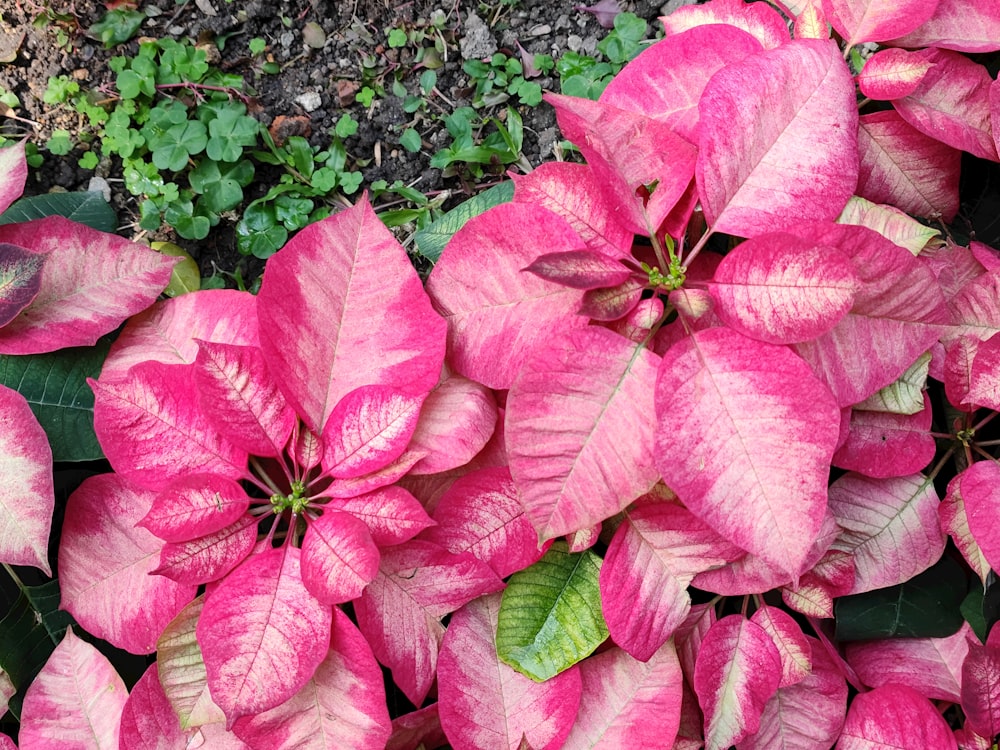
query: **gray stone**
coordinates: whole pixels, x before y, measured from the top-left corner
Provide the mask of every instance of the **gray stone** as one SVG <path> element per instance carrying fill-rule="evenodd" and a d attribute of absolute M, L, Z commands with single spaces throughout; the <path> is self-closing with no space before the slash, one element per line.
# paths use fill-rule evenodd
<path fill-rule="evenodd" d="M 466 60 L 481 59 L 492 56 L 498 49 L 497 43 L 492 33 L 483 20 L 475 12 L 470 12 L 463 23 L 464 35 L 460 40 L 460 51 L 462 58 Z"/>
<path fill-rule="evenodd" d="M 302 107 L 307 112 L 313 112 L 321 106 L 322 102 L 321 96 L 318 92 L 312 91 L 307 91 L 295 98 L 295 103 Z"/>

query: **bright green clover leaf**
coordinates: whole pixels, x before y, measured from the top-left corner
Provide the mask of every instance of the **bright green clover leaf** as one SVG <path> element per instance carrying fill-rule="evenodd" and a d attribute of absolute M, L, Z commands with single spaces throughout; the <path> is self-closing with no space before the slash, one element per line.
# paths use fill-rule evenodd
<path fill-rule="evenodd" d="M 168 204 L 164 213 L 164 220 L 177 231 L 182 238 L 200 240 L 207 236 L 211 227 L 211 219 L 203 213 L 195 210 L 192 200 L 177 200 Z"/>
<path fill-rule="evenodd" d="M 199 203 L 208 211 L 218 213 L 234 208 L 243 201 L 243 188 L 250 184 L 254 175 L 254 165 L 245 159 L 231 165 L 204 159 L 188 176 L 192 189 L 203 196 Z"/>
<path fill-rule="evenodd" d="M 304 198 L 291 194 L 282 194 L 275 199 L 274 208 L 275 217 L 288 231 L 294 231 L 303 228 L 310 220 L 310 215 L 314 207 L 314 202 L 308 198 Z"/>
<path fill-rule="evenodd" d="M 153 163 L 159 170 L 180 171 L 186 166 L 190 157 L 203 151 L 208 141 L 207 128 L 201 122 L 194 120 L 181 123 L 173 126 L 157 136 L 148 139 L 148 145 L 153 154 Z"/>
<path fill-rule="evenodd" d="M 388 44 L 389 48 L 400 48 L 405 46 L 407 42 L 407 35 L 404 29 L 394 28 L 388 32 Z"/>
<path fill-rule="evenodd" d="M 237 102 L 206 107 L 215 113 L 215 117 L 207 122 L 210 137 L 206 146 L 206 154 L 215 161 L 236 162 L 241 158 L 244 148 L 256 145 L 260 126 L 257 120 L 247 115 L 245 105 Z"/>
<path fill-rule="evenodd" d="M 344 113 L 338 120 L 334 127 L 334 132 L 336 136 L 343 139 L 353 135 L 358 131 L 359 123 L 348 113 Z"/>
<path fill-rule="evenodd" d="M 238 222 L 235 229 L 238 249 L 243 255 L 252 255 L 261 259 L 266 259 L 272 255 L 285 244 L 288 237 L 288 231 L 276 219 L 274 205 L 258 203 L 249 205 L 244 212 L 242 219 Z"/>
<path fill-rule="evenodd" d="M 62 129 L 58 129 L 53 132 L 46 145 L 49 152 L 55 155 L 66 155 L 72 150 L 73 146 L 70 134 L 67 130 Z"/>

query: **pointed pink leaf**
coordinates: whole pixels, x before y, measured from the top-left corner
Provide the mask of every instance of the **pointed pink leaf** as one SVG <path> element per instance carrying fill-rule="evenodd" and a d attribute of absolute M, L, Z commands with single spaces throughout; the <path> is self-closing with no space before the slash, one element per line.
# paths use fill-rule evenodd
<path fill-rule="evenodd" d="M 0 149 L 0 213 L 4 212 L 23 193 L 27 178 L 28 170 L 25 152 L 25 141 L 23 140 Z"/>
<path fill-rule="evenodd" d="M 427 281 L 427 289 L 436 307 L 448 322 L 449 365 L 462 375 L 492 388 L 508 389 L 529 351 L 550 327 L 581 327 L 587 325 L 587 319 L 576 314 L 582 292 L 553 284 L 521 270 L 543 253 L 581 249 L 584 243 L 567 222 L 547 209 L 529 204 L 511 203 L 497 206 L 467 222 L 450 240 Z M 519 227 L 530 227 L 530 232 L 515 231 Z M 484 263 L 490 272 L 484 276 Z"/>
<path fill-rule="evenodd" d="M 258 517 L 247 514 L 221 530 L 181 542 L 165 544 L 161 552 L 158 565 L 152 572 L 182 583 L 198 585 L 220 579 L 242 562 L 251 552 L 256 542 Z"/>
<path fill-rule="evenodd" d="M 929 58 L 929 50 L 910 51 L 894 48 L 887 48 L 878 51 L 869 58 L 857 79 L 860 91 L 868 98 L 887 101 L 901 98 L 910 94 L 915 90 L 933 64 Z"/>
<path fill-rule="evenodd" d="M 424 394 L 410 395 L 393 387 L 373 385 L 360 387 L 348 393 L 337 403 L 323 429 L 324 450 L 323 467 L 332 476 L 339 479 L 357 478 L 384 468 L 402 455 L 416 427 Z"/>
<path fill-rule="evenodd" d="M 949 482 L 947 489 L 946 496 L 939 506 L 939 519 L 942 531 L 950 536 L 970 567 L 979 577 L 984 587 L 991 567 L 969 527 L 966 505 L 960 489 L 962 475 L 960 474 Z"/>
<path fill-rule="evenodd" d="M 440 643 L 445 630 L 440 619 L 475 598 L 501 589 L 503 584 L 486 564 L 467 553 L 455 555 L 432 543 L 415 540 L 383 550 L 379 573 L 354 604 L 360 630 L 364 633 L 379 661 L 390 668 L 396 684 L 414 705 L 422 704 L 434 681 Z"/>
<path fill-rule="evenodd" d="M 187 737 L 160 683 L 157 664 L 153 663 L 147 669 L 133 688 L 124 706 L 121 718 L 120 737 L 121 746 L 134 750 L 182 750 L 188 746 Z"/>
<path fill-rule="evenodd" d="M 523 270 L 552 282 L 577 289 L 589 289 L 616 286 L 627 280 L 633 274 L 626 266 L 611 257 L 591 250 L 573 250 L 555 253 L 542 254 Z"/>
<path fill-rule="evenodd" d="M 981 341 L 986 341 L 1000 332 L 1000 271 L 990 270 L 967 281 L 949 301 L 949 305 L 952 315 L 952 326 L 944 340 L 946 344 L 961 336 L 966 336 Z"/>
<path fill-rule="evenodd" d="M 212 697 L 224 712 L 230 725 L 242 716 L 260 713 L 287 701 L 307 683 L 326 654 L 329 646 L 332 611 L 308 592 L 301 579 L 298 549 L 288 547 L 256 553 L 228 576 L 207 598 L 197 629 L 197 637 L 202 650 Z"/>
<path fill-rule="evenodd" d="M 668 642 L 644 662 L 636 660 L 621 649 L 613 648 L 587 659 L 580 664 L 583 692 L 577 719 L 564 746 L 564 750 L 672 747 L 679 727 L 684 679 L 673 644 Z"/>
<path fill-rule="evenodd" d="M 157 564 L 162 541 L 136 524 L 147 512 L 156 494 L 133 488 L 116 474 L 104 474 L 87 478 L 68 499 L 58 561 L 63 609 L 67 609 L 87 631 L 131 653 L 142 654 L 153 652 L 159 633 L 195 594 L 196 586 L 178 584 L 166 578 L 149 574 Z"/>
<path fill-rule="evenodd" d="M 90 644 L 80 639 L 69 629 L 25 694 L 21 717 L 20 746 L 26 750 L 116 750 L 119 746 L 119 721 L 128 696 L 126 686 L 106 657 Z"/>
<path fill-rule="evenodd" d="M 957 750 L 957 744 L 950 728 L 932 703 L 911 688 L 895 684 L 889 684 L 855 696 L 847 713 L 842 732 L 837 745 L 838 750 L 873 750 L 877 748 L 924 748 L 938 750 Z"/>
<path fill-rule="evenodd" d="M 251 294 L 234 290 L 203 290 L 158 302 L 142 313 L 130 319 L 113 345 L 104 363 L 100 379 L 104 383 L 122 378 L 131 366 L 150 359 L 168 364 L 190 364 L 196 361 L 199 340 L 241 346 L 258 346 L 256 298 Z"/>
<path fill-rule="evenodd" d="M 397 486 L 389 486 L 369 493 L 343 498 L 330 498 L 325 506 L 326 509 L 345 512 L 358 518 L 366 524 L 375 544 L 382 547 L 400 544 L 412 538 L 424 529 L 434 525 L 433 521 L 416 498 L 409 491 Z"/>
<path fill-rule="evenodd" d="M 581 98 L 549 93 L 544 99 L 555 108 L 560 128 L 565 136 L 577 145 L 599 183 L 605 202 L 616 208 L 619 221 L 633 233 L 647 235 L 656 230 L 685 193 L 693 175 L 697 150 L 691 142 L 679 135 L 666 124 L 642 114 L 603 103 Z"/>
<path fill-rule="evenodd" d="M 998 156 L 991 130 L 989 92 L 993 80 L 985 67 L 956 52 L 938 49 L 929 49 L 926 57 L 933 65 L 910 95 L 893 101 L 894 107 L 901 117 L 916 129 L 948 145 L 987 160 L 998 161 Z"/>
<path fill-rule="evenodd" d="M 820 246 L 786 233 L 768 233 L 743 242 L 728 254 L 719 265 L 709 289 L 716 304 L 715 311 L 727 324 L 743 334 L 768 343 L 783 344 L 813 339 L 831 330 L 850 310 L 860 283 L 850 260 L 835 248 Z"/>
<path fill-rule="evenodd" d="M 858 135 L 860 166 L 857 194 L 874 202 L 891 204 L 913 215 L 924 217 L 940 216 L 946 221 L 951 221 L 957 212 L 959 203 L 958 191 L 961 155 L 958 150 L 924 134 L 910 125 L 893 110 L 861 115 Z"/>
<path fill-rule="evenodd" d="M 656 325 L 664 316 L 664 302 L 658 297 L 652 297 L 640 301 L 629 313 L 625 318 L 608 328 L 638 344 L 642 343 L 647 339 Z"/>
<path fill-rule="evenodd" d="M 848 693 L 847 685 L 839 668 L 815 638 L 806 638 L 813 669 L 800 682 L 779 689 L 764 707 L 758 732 L 738 743 L 737 750 L 814 750 L 830 748 L 840 734 L 844 718 Z"/>
<path fill-rule="evenodd" d="M 1000 467 L 994 461 L 977 461 L 962 472 L 959 481 L 959 487 L 968 521 L 968 527 L 983 556 L 995 570 L 1000 568 L 1000 529 L 995 521 L 1000 510 Z"/>
<path fill-rule="evenodd" d="M 55 501 L 52 471 L 52 453 L 45 433 L 35 417 L 26 399 L 18 392 L 0 384 L 0 563 L 34 566 L 51 576 L 51 569 L 48 562 L 48 544 Z"/>
<path fill-rule="evenodd" d="M 622 284 L 612 288 L 587 290 L 584 295 L 578 310 L 580 315 L 600 321 L 616 321 L 630 313 L 640 302 L 642 294 L 645 288 L 644 284 L 633 276 Z"/>
<path fill-rule="evenodd" d="M 938 0 L 823 0 L 823 6 L 827 19 L 849 46 L 871 41 L 882 41 L 903 36 L 915 30 L 929 19 L 937 6 Z"/>
<path fill-rule="evenodd" d="M 939 560 L 944 550 L 946 539 L 939 526 L 937 515 L 939 500 L 932 482 L 921 474 L 895 478 L 875 479 L 848 472 L 829 487 L 829 508 L 843 530 L 833 545 L 833 549 L 852 553 L 855 561 L 855 581 L 850 593 L 855 594 L 902 583 L 922 572 Z"/>
<path fill-rule="evenodd" d="M 335 607 L 331 640 L 329 650 L 310 681 L 288 701 L 266 712 L 240 719 L 234 727 L 234 732 L 253 748 L 295 748 L 305 750 L 383 750 L 390 735 L 390 722 L 385 700 L 382 673 L 367 643 L 345 614 Z"/>
<path fill-rule="evenodd" d="M 453 615 L 442 643 L 438 663 L 439 711 L 442 728 L 454 750 L 478 750 L 485 748 L 517 750 L 524 739 L 538 750 L 556 750 L 563 746 L 577 713 L 581 692 L 580 670 L 570 669 L 542 683 L 531 680 L 498 659 L 495 644 L 501 595 L 493 594 L 468 603 Z"/>
<path fill-rule="evenodd" d="M 323 492 L 327 497 L 346 499 L 362 494 L 370 493 L 393 484 L 407 474 L 412 467 L 427 456 L 423 450 L 407 449 L 400 457 L 387 465 L 370 473 L 354 478 L 339 479 L 330 484 Z"/>
<path fill-rule="evenodd" d="M 776 607 L 765 605 L 758 609 L 751 618 L 751 622 L 758 624 L 767 632 L 777 648 L 782 666 L 782 674 L 779 688 L 784 688 L 799 683 L 808 676 L 812 669 L 812 650 L 806 637 L 798 624 L 789 614 Z"/>
<path fill-rule="evenodd" d="M 823 523 L 829 462 L 838 439 L 839 412 L 828 391 L 811 373 L 808 366 L 786 348 L 757 342 L 724 327 L 698 332 L 671 348 L 661 365 L 656 386 L 656 462 L 664 480 L 691 511 L 731 542 L 765 559 L 792 576 L 799 574 Z M 794 461 L 785 446 L 797 445 Z M 740 504 L 732 504 L 732 497 L 741 497 Z"/>
<path fill-rule="evenodd" d="M 565 219 L 590 250 L 612 257 L 618 257 L 629 252 L 634 235 L 619 222 L 612 207 L 602 199 L 600 182 L 588 165 L 566 162 L 544 162 L 526 176 L 511 175 L 515 187 L 514 201 L 535 205 L 545 208 Z"/>
<path fill-rule="evenodd" d="M 538 560 L 545 550 L 538 545 L 537 533 L 525 515 L 509 471 L 505 466 L 476 470 L 458 479 L 443 495 L 435 508 L 433 517 L 437 524 L 424 532 L 421 538 L 440 545 L 452 553 L 468 552 L 489 565 L 499 578 L 505 578 Z"/>
<path fill-rule="evenodd" d="M 761 50 L 761 43 L 747 32 L 733 26 L 715 24 L 696 27 L 650 45 L 616 75 L 600 96 L 601 103 L 645 115 L 668 124 L 676 133 L 692 142 L 698 141 L 698 102 L 710 78 L 720 69 Z"/>
<path fill-rule="evenodd" d="M 1000 411 L 1000 335 L 995 335 L 981 343 L 976 347 L 969 378 L 969 388 L 968 399 L 970 403 L 978 407 L 984 407 Z"/>
<path fill-rule="evenodd" d="M 962 666 L 969 651 L 969 637 L 974 637 L 971 629 L 966 622 L 961 629 L 953 635 L 945 638 L 894 638 L 845 644 L 845 658 L 865 685 L 876 688 L 889 683 L 906 685 L 930 700 L 943 700 L 956 703 L 961 701 Z"/>
<path fill-rule="evenodd" d="M 618 528 L 609 545 L 600 574 L 602 611 L 613 641 L 636 659 L 646 662 L 668 640 L 690 611 L 691 602 L 687 590 L 688 584 L 697 573 L 725 563 L 742 555 L 743 551 L 724 540 L 682 506 L 662 502 L 642 505 L 626 512 L 624 522 Z"/>
<path fill-rule="evenodd" d="M 706 218 L 713 230 L 748 237 L 789 228 L 804 220 L 831 220 L 836 218 L 857 184 L 857 112 L 853 82 L 835 43 L 829 40 L 794 40 L 781 47 L 749 57 L 718 72 L 709 83 L 700 102 L 701 131 L 696 176 Z M 815 138 L 818 131 L 826 134 L 820 142 Z"/>
<path fill-rule="evenodd" d="M 908 475 L 921 471 L 933 460 L 936 449 L 935 439 L 930 432 L 932 416 L 929 397 L 925 395 L 925 410 L 914 415 L 902 415 L 883 412 L 852 410 L 848 439 L 834 455 L 832 462 L 837 467 L 855 471 L 867 476 L 879 478 Z"/>
<path fill-rule="evenodd" d="M 674 639 L 679 659 L 684 673 L 688 682 L 692 679 L 695 671 L 697 657 L 705 636 L 717 619 L 714 605 L 708 603 L 693 605 L 691 611 L 685 620 L 675 633 Z M 702 727 L 699 722 L 699 732 Z"/>
<path fill-rule="evenodd" d="M 797 586 L 786 586 L 782 588 L 782 597 L 784 602 L 793 609 L 810 617 L 823 618 L 834 618 L 834 598 L 847 594 L 852 589 L 855 576 L 855 567 L 853 557 L 848 553 L 836 550 L 828 550 L 818 563 L 800 577 Z"/>
<path fill-rule="evenodd" d="M 37 295 L 41 287 L 41 273 L 47 256 L 10 243 L 0 243 L 0 327 L 5 326 L 17 317 L 20 312 L 26 308 Z"/>
<path fill-rule="evenodd" d="M 508 394 L 506 428 L 511 472 L 526 513 L 543 541 L 596 524 L 624 508 L 628 503 L 651 488 L 658 481 L 652 451 L 654 421 L 653 394 L 658 356 L 606 329 L 591 327 L 559 334 L 532 352 Z"/>
<path fill-rule="evenodd" d="M 910 48 L 933 46 L 965 52 L 988 52 L 1000 49 L 1000 7 L 990 3 L 981 3 L 968 0 L 940 0 L 931 18 L 914 31 L 902 38 L 893 40 L 892 44 Z"/>
<path fill-rule="evenodd" d="M 758 39 L 766 50 L 781 46 L 789 41 L 788 28 L 784 19 L 775 9 L 767 5 L 753 4 L 746 4 L 740 0 L 716 0 L 703 5 L 691 5 L 680 7 L 669 15 L 660 18 L 667 36 L 676 35 L 686 30 L 700 26 L 722 24 L 734 26 L 747 32 Z"/>
<path fill-rule="evenodd" d="M 0 352 L 8 354 L 27 354 L 48 352 L 67 347 L 93 345 L 99 337 L 115 329 L 126 319 L 150 306 L 169 281 L 172 268 L 176 260 L 114 235 L 101 232 L 57 216 L 53 216 L 29 222 L 0 226 L 0 243 L 11 243 L 48 257 L 41 273 L 40 288 L 32 303 L 14 320 L 0 330 Z"/>
<path fill-rule="evenodd" d="M 117 472 L 136 484 L 151 489 L 163 489 L 174 479 L 193 472 L 210 473 L 233 479 L 241 478 L 245 472 L 247 452 L 233 444 L 210 423 L 198 405 L 197 389 L 192 368 L 151 361 L 134 366 L 121 381 L 109 383 L 87 379 L 95 393 L 94 429 L 108 459 Z"/>
<path fill-rule="evenodd" d="M 588 12 L 593 14 L 601 26 L 606 29 L 611 29 L 614 25 L 614 18 L 622 11 L 617 0 L 599 0 L 592 6 L 575 5 L 572 9 L 582 12 Z"/>
<path fill-rule="evenodd" d="M 293 429 L 293 434 L 287 447 L 290 456 L 294 462 L 307 472 L 320 464 L 324 448 L 320 437 L 299 421 Z"/>
<path fill-rule="evenodd" d="M 298 233 L 267 265 L 258 299 L 261 346 L 272 373 L 290 402 L 313 430 L 322 429 L 339 400 L 357 387 L 372 385 L 392 386 L 412 395 L 423 395 L 437 383 L 444 355 L 445 325 L 432 308 L 418 276 L 403 249 L 364 199 L 357 206 L 315 223 Z"/>
<path fill-rule="evenodd" d="M 257 347 L 239 346 L 202 341 L 198 341 L 198 350 L 194 371 L 194 381 L 198 390 L 198 400 L 204 413 L 231 442 L 257 456 L 278 456 L 283 449 L 292 431 L 297 416 L 285 400 L 268 372 L 263 355 Z"/>
<path fill-rule="evenodd" d="M 705 717 L 705 750 L 724 750 L 745 737 L 758 731 L 764 707 L 777 690 L 782 674 L 781 660 L 776 646 L 763 628 L 739 615 L 730 615 L 716 622 L 709 630 L 701 644 L 693 677 L 694 688 Z"/>
<path fill-rule="evenodd" d="M 167 542 L 181 542 L 221 530 L 242 517 L 249 507 L 249 498 L 243 487 L 232 479 L 210 474 L 192 474 L 174 480 L 158 494 L 148 513 L 138 524 Z"/>
<path fill-rule="evenodd" d="M 854 225 L 813 223 L 797 226 L 794 233 L 820 244 L 833 246 L 848 254 L 862 283 L 850 312 L 828 333 L 815 340 L 794 345 L 795 351 L 812 366 L 818 377 L 826 383 L 837 399 L 839 406 L 848 406 L 859 402 L 896 380 L 938 339 L 948 318 L 940 288 L 929 269 L 909 252 L 870 229 Z"/>
<path fill-rule="evenodd" d="M 967 724 L 975 733 L 984 737 L 993 737 L 1000 732 L 1000 646 L 995 645 L 996 638 L 989 640 L 985 646 L 975 642 L 968 643 L 968 655 L 962 667 L 962 683 L 961 704 L 966 716 Z"/>
<path fill-rule="evenodd" d="M 365 586 L 375 577 L 378 570 L 379 552 L 364 522 L 347 513 L 327 509 L 317 520 L 310 520 L 301 548 L 302 577 L 307 589 L 320 601 L 327 604 L 335 604 L 349 601 L 359 597 Z"/>
<path fill-rule="evenodd" d="M 454 373 L 449 373 L 427 397 L 421 407 L 419 419 L 408 446 L 410 450 L 426 451 L 427 455 L 411 468 L 410 474 L 432 474 L 450 471 L 466 464 L 484 448 L 493 434 L 497 423 L 497 404 L 492 391 L 485 386 Z"/>
<path fill-rule="evenodd" d="M 806 0 L 801 6 L 801 11 L 795 16 L 793 30 L 793 37 L 797 39 L 826 39 L 830 37 L 830 33 L 822 6 L 821 0 Z"/>
<path fill-rule="evenodd" d="M 447 744 L 447 739 L 441 729 L 440 724 L 437 703 L 432 703 L 426 707 L 395 718 L 392 722 L 392 734 L 386 746 L 386 750 L 417 750 L 442 747 Z"/>

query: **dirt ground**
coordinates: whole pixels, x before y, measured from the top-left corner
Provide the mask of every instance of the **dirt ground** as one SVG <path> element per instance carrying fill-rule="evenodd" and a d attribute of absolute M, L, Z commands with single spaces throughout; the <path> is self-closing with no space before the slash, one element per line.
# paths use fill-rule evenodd
<path fill-rule="evenodd" d="M 591 54 L 606 32 L 592 14 L 576 9 L 573 0 L 407 0 L 155 0 L 138 4 L 148 17 L 136 39 L 109 50 L 86 32 L 113 4 L 83 0 L 0 0 L 0 86 L 16 95 L 22 105 L 0 125 L 7 136 L 29 135 L 41 148 L 56 127 L 77 133 L 83 118 L 67 106 L 52 106 L 41 101 L 50 77 L 68 74 L 88 88 L 99 89 L 115 79 L 106 62 L 113 55 L 135 55 L 140 36 L 182 38 L 222 46 L 215 66 L 243 77 L 253 96 L 253 114 L 267 126 L 280 116 L 307 123 L 312 145 L 325 146 L 330 128 L 348 111 L 361 126 L 344 144 L 364 176 L 363 188 L 378 180 L 401 181 L 432 197 L 447 191 L 447 208 L 503 176 L 503 166 L 475 184 L 429 167 L 430 154 L 450 142 L 441 118 L 417 117 L 404 111 L 399 96 L 377 97 L 368 108 L 353 97 L 375 70 L 386 90 L 397 76 L 411 93 L 417 93 L 420 65 L 414 65 L 412 48 L 391 48 L 386 40 L 389 28 L 424 28 L 434 13 L 445 18 L 440 30 L 444 52 L 431 105 L 442 112 L 470 104 L 473 91 L 461 65 L 468 59 L 482 59 L 497 51 L 517 57 L 519 44 L 530 53 L 550 54 L 556 59 L 567 49 Z M 79 149 L 62 158 L 45 154 L 44 164 L 29 177 L 28 195 L 59 189 L 86 190 L 96 172 L 78 167 Z M 559 137 L 550 106 L 518 107 L 524 123 L 524 155 L 531 166 L 553 158 L 552 150 Z M 205 276 L 215 267 L 228 268 L 241 262 L 253 276 L 255 261 L 236 254 L 231 222 L 224 222 L 200 243 L 181 242 L 198 260 Z M 123 228 L 135 220 L 138 202 L 120 186 L 120 165 L 113 159 L 98 166 L 97 174 L 110 182 L 113 204 Z M 248 54 L 248 41 L 257 38 L 267 41 L 266 59 L 281 68 L 278 74 L 262 74 L 260 62 Z M 661 11 L 661 3 L 635 0 L 621 5 L 654 24 Z M 426 147 L 411 154 L 398 145 L 400 132 L 415 125 Z M 269 184 L 269 174 L 260 171 L 246 198 L 248 202 Z M 558 77 L 535 78 L 544 90 L 559 91 Z M 500 116 L 505 105 L 492 108 Z"/>

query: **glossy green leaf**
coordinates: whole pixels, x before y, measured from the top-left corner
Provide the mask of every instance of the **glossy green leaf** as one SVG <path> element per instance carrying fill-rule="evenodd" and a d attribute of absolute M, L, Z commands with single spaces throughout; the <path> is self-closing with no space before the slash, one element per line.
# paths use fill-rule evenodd
<path fill-rule="evenodd" d="M 536 681 L 544 681 L 569 668 L 593 652 L 609 635 L 601 610 L 599 579 L 601 559 L 590 550 L 579 553 L 570 553 L 565 542 L 556 542 L 541 560 L 512 576 L 502 597 L 496 640 L 497 653 L 500 659 L 518 671 Z"/>
<path fill-rule="evenodd" d="M 175 244 L 167 242 L 152 242 L 150 246 L 154 250 L 168 256 L 179 257 L 183 259 L 173 267 L 170 282 L 164 290 L 164 294 L 170 297 L 174 297 L 191 292 L 199 290 L 201 280 L 199 266 L 190 254 L 182 248 Z"/>
<path fill-rule="evenodd" d="M 981 643 L 985 643 L 988 631 L 984 608 L 984 589 L 978 578 L 974 576 L 970 583 L 970 589 L 961 605 L 961 613 L 979 639 Z"/>
<path fill-rule="evenodd" d="M 448 241 L 468 220 L 494 206 L 511 201 L 513 197 L 513 183 L 508 180 L 489 189 L 458 205 L 432 224 L 414 234 L 414 239 L 418 253 L 432 262 L 436 262 Z"/>
<path fill-rule="evenodd" d="M 0 224 L 19 223 L 54 215 L 58 215 L 88 226 L 99 231 L 114 232 L 117 226 L 117 218 L 114 211 L 99 192 L 86 191 L 67 193 L 48 193 L 18 200 L 7 209 L 0 217 Z"/>
<path fill-rule="evenodd" d="M 53 580 L 39 586 L 23 586 L 20 595 L 0 621 L 0 668 L 7 673 L 20 694 L 11 700 L 10 710 L 18 718 L 24 690 L 45 663 L 57 644 L 61 641 L 67 627 L 75 622 L 68 612 L 58 609 L 60 598 L 58 580 Z"/>
<path fill-rule="evenodd" d="M 87 377 L 97 378 L 110 345 L 103 341 L 92 347 L 70 348 L 46 354 L 20 356 L 0 354 L 0 382 L 22 394 L 47 435 L 55 461 L 81 461 L 99 459 L 105 457 L 93 431 L 93 414 L 94 396 L 86 382 Z"/>
<path fill-rule="evenodd" d="M 968 586 L 966 573 L 961 565 L 947 555 L 931 568 L 900 585 L 840 598 L 835 604 L 836 637 L 839 642 L 895 637 L 941 638 L 955 634 L 963 622 L 961 608 Z"/>

